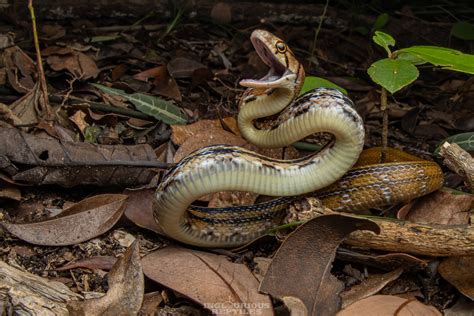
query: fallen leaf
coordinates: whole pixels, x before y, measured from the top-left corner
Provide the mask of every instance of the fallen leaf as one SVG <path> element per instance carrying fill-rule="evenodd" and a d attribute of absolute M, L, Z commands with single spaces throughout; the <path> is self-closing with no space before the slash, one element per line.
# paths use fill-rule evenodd
<path fill-rule="evenodd" d="M 220 120 L 200 120 L 194 123 L 185 125 L 171 125 L 172 134 L 171 138 L 174 144 L 178 145 L 182 145 L 185 141 L 194 136 L 204 131 L 209 131 L 209 129 L 222 129 L 223 123 L 233 133 L 240 136 L 236 120 L 232 117 L 227 117 Z"/>
<path fill-rule="evenodd" d="M 357 262 L 380 269 L 385 270 L 392 270 L 401 267 L 405 268 L 422 269 L 426 268 L 429 262 L 428 260 L 424 260 L 420 259 L 408 254 L 404 253 L 391 253 L 380 255 L 367 254 L 356 252 L 346 249 L 339 248 L 337 252 L 337 258 L 344 261 L 353 262 Z"/>
<path fill-rule="evenodd" d="M 222 2 L 218 2 L 212 7 L 210 15 L 212 19 L 215 22 L 222 24 L 226 24 L 230 23 L 232 19 L 231 6 L 227 3 Z"/>
<path fill-rule="evenodd" d="M 403 271 L 403 268 L 399 268 L 388 273 L 382 274 L 376 274 L 370 275 L 368 279 L 364 280 L 359 284 L 352 287 L 348 290 L 344 292 L 340 295 L 342 299 L 342 309 L 353 303 L 362 299 L 373 295 L 377 293 L 384 287 L 389 283 L 395 280 L 400 276 Z"/>
<path fill-rule="evenodd" d="M 54 269 L 57 271 L 62 271 L 79 268 L 84 268 L 94 270 L 98 269 L 105 270 L 110 270 L 117 261 L 117 258 L 110 256 L 96 256 L 82 259 L 75 262 L 71 262 L 66 264 L 61 267 Z"/>
<path fill-rule="evenodd" d="M 21 199 L 21 192 L 17 187 L 8 185 L 3 185 L 5 186 L 0 186 L 0 200 L 3 199 L 7 199 L 16 201 L 20 201 Z"/>
<path fill-rule="evenodd" d="M 80 302 L 72 301 L 67 306 L 72 315 L 108 316 L 125 315 L 137 315 L 142 304 L 144 293 L 144 279 L 139 253 L 139 246 L 138 242 L 134 242 L 127 250 L 124 254 L 123 258 L 117 261 L 108 275 L 108 281 L 109 289 L 104 297 L 85 300 Z"/>
<path fill-rule="evenodd" d="M 314 218 L 301 226 L 288 236 L 276 254 L 260 286 L 260 291 L 279 298 L 288 297 L 296 297 L 303 301 L 310 315 L 332 315 L 340 308 L 340 299 L 339 294 L 343 288 L 343 284 L 330 273 L 332 263 L 338 246 L 350 233 L 356 230 L 370 230 L 379 234 L 379 228 L 373 221 L 341 215 L 327 215 Z"/>
<path fill-rule="evenodd" d="M 99 70 L 94 60 L 90 57 L 84 53 L 72 50 L 71 53 L 62 55 L 62 54 L 51 55 L 47 57 L 46 61 L 52 69 L 56 71 L 67 70 L 77 78 L 83 80 L 94 78 L 99 74 Z"/>
<path fill-rule="evenodd" d="M 405 206 L 398 212 L 397 217 L 399 219 L 404 219 L 415 223 L 426 224 L 463 225 L 469 223 L 470 210 L 474 202 L 474 195 L 461 192 L 445 188 L 424 196 Z"/>
<path fill-rule="evenodd" d="M 163 300 L 163 298 L 160 292 L 152 292 L 150 293 L 145 293 L 143 301 L 142 306 L 139 313 L 140 316 L 151 316 L 158 315 L 157 311 L 159 306 Z"/>
<path fill-rule="evenodd" d="M 125 204 L 125 209 L 124 214 L 126 218 L 127 218 L 135 224 L 140 227 L 142 227 L 163 235 L 164 234 L 162 230 L 156 222 L 153 216 L 153 201 L 155 197 L 154 190 L 146 189 L 141 190 L 126 190 L 122 193 L 128 195 L 128 198 Z"/>
<path fill-rule="evenodd" d="M 89 124 L 85 121 L 85 117 L 87 116 L 83 111 L 79 110 L 78 110 L 71 116 L 69 118 L 79 129 L 83 135 L 87 127 L 89 127 Z"/>
<path fill-rule="evenodd" d="M 183 57 L 177 57 L 168 62 L 167 67 L 169 72 L 173 78 L 188 78 L 192 77 L 193 72 L 199 69 L 207 69 L 207 67 L 201 63 L 191 59 Z"/>
<path fill-rule="evenodd" d="M 24 52 L 17 46 L 12 46 L 14 47 L 9 47 L 4 50 L 2 56 L 3 62 L 6 69 L 8 80 L 10 84 L 17 92 L 22 93 L 28 93 L 34 88 L 35 84 L 35 80 L 37 73 L 35 65 L 32 59 Z"/>
<path fill-rule="evenodd" d="M 42 30 L 41 28 L 42 34 L 46 40 L 56 40 L 65 36 L 66 35 L 66 31 L 64 27 L 60 25 L 55 25 L 45 24 L 47 25 L 43 25 Z"/>
<path fill-rule="evenodd" d="M 350 305 L 343 310 L 337 313 L 337 316 L 357 316 L 361 315 L 368 316 L 411 316 L 416 315 L 431 316 L 441 316 L 442 314 L 434 307 L 425 305 L 416 300 L 409 301 L 409 300 L 395 296 L 383 295 L 376 295 L 361 300 Z"/>
<path fill-rule="evenodd" d="M 19 238 L 32 244 L 50 246 L 54 246 L 73 245 L 96 237 L 106 232 L 120 219 L 127 196 L 119 194 L 103 194 L 82 200 L 71 207 L 65 210 L 59 215 L 42 221 L 29 223 L 16 224 L 4 222 L 0 224 L 12 234 Z"/>
<path fill-rule="evenodd" d="M 200 251 L 174 247 L 167 247 L 148 254 L 142 260 L 143 269 L 146 276 L 153 280 L 186 296 L 199 303 L 216 314 L 224 313 L 231 314 L 246 314 L 273 315 L 271 302 L 268 296 L 258 293 L 258 282 L 245 265 L 230 262 L 226 257 Z"/>
<path fill-rule="evenodd" d="M 162 65 L 157 67 L 151 68 L 134 75 L 134 78 L 140 80 L 144 81 L 148 81 L 149 78 L 153 78 L 153 84 L 155 85 L 155 89 L 151 92 L 174 99 L 178 101 L 182 101 L 182 97 L 178 86 L 174 78 L 170 75 L 166 66 Z"/>
<path fill-rule="evenodd" d="M 464 297 L 460 297 L 456 303 L 455 305 L 450 308 L 444 309 L 443 312 L 445 316 L 471 316 L 473 315 L 474 305 L 474 301 L 468 300 L 468 299 Z"/>
<path fill-rule="evenodd" d="M 176 152 L 174 158 L 174 162 L 178 162 L 185 157 L 196 150 L 208 146 L 213 145 L 224 144 L 238 146 L 243 146 L 248 143 L 244 139 L 229 132 L 227 132 L 222 129 L 210 129 L 209 127 L 206 131 L 200 132 L 189 138 L 182 144 Z"/>
<path fill-rule="evenodd" d="M 474 256 L 460 256 L 458 257 L 450 257 L 443 259 L 438 268 L 438 271 L 442 277 L 454 286 L 463 294 L 472 300 L 474 300 Z"/>

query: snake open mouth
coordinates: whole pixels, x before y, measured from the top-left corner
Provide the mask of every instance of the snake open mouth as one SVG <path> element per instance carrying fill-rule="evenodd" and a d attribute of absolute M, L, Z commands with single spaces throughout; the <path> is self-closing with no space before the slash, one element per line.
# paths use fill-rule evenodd
<path fill-rule="evenodd" d="M 264 63 L 270 67 L 268 73 L 263 77 L 259 79 L 245 79 L 240 81 L 240 85 L 245 87 L 260 88 L 269 88 L 278 86 L 287 76 L 294 76 L 294 73 L 290 70 L 276 57 L 274 52 L 271 51 L 270 45 L 252 33 L 251 41 L 256 51 L 260 58 Z"/>

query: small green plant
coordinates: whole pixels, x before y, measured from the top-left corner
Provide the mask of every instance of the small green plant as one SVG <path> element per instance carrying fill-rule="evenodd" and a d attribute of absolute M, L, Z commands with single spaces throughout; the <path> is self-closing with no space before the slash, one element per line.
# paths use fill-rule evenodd
<path fill-rule="evenodd" d="M 418 78 L 419 74 L 417 66 L 424 64 L 428 64 L 445 69 L 467 73 L 474 74 L 474 55 L 466 54 L 456 50 L 442 47 L 432 46 L 414 46 L 393 51 L 391 49 L 396 43 L 394 38 L 388 34 L 376 30 L 372 40 L 378 45 L 384 48 L 387 53 L 387 58 L 382 59 L 375 62 L 368 68 L 368 73 L 372 80 L 381 86 L 381 109 L 383 113 L 383 132 L 382 147 L 386 149 L 387 143 L 388 124 L 387 105 L 387 91 L 393 94 L 410 84 Z"/>

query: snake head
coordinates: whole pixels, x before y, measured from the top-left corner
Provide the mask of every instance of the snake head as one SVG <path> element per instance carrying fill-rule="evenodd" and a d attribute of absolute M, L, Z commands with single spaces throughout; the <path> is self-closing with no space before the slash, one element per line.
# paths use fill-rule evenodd
<path fill-rule="evenodd" d="M 304 80 L 304 72 L 303 68 L 295 57 L 293 53 L 284 41 L 267 31 L 263 30 L 253 30 L 251 37 L 251 41 L 257 53 L 263 62 L 270 67 L 269 72 L 263 77 L 259 79 L 245 79 L 239 82 L 241 86 L 258 89 L 286 87 L 299 90 L 301 85 Z"/>

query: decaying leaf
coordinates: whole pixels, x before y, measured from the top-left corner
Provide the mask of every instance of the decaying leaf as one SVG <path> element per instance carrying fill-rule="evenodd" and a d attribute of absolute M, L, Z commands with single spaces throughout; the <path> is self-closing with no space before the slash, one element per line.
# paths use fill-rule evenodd
<path fill-rule="evenodd" d="M 142 307 L 141 307 L 139 315 L 144 316 L 152 316 L 157 315 L 158 306 L 160 305 L 163 300 L 161 293 L 157 292 L 152 292 L 150 293 L 146 293 L 144 296 Z"/>
<path fill-rule="evenodd" d="M 127 196 L 119 194 L 103 194 L 87 198 L 67 209 L 57 216 L 42 221 L 22 224 L 16 224 L 4 222 L 0 224 L 12 234 L 23 240 L 32 244 L 52 246 L 71 245 L 79 243 L 101 235 L 107 231 L 120 219 Z"/>
<path fill-rule="evenodd" d="M 17 92 L 22 93 L 26 93 L 32 90 L 35 84 L 35 78 L 37 74 L 35 65 L 31 58 L 17 46 L 12 46 L 14 47 L 9 47 L 4 50 L 2 55 L 5 66 L 7 72 L 8 80 L 10 84 Z"/>
<path fill-rule="evenodd" d="M 356 230 L 370 230 L 378 234 L 379 230 L 377 225 L 371 221 L 342 215 L 328 215 L 314 218 L 303 225 L 289 235 L 276 254 L 260 286 L 261 291 L 279 298 L 288 297 L 296 297 L 303 301 L 310 315 L 330 315 L 339 310 L 340 302 L 339 294 L 343 288 L 343 284 L 334 277 L 330 272 L 337 248 L 342 241 L 352 232 Z"/>
<path fill-rule="evenodd" d="M 0 183 L 0 200 L 5 199 L 7 199 L 16 201 L 20 201 L 21 199 L 21 192 L 17 187 L 8 185 L 3 185 L 3 187 Z"/>
<path fill-rule="evenodd" d="M 439 190 L 422 197 L 402 208 L 398 214 L 399 219 L 405 219 L 415 223 L 426 224 L 461 225 L 469 224 L 469 214 L 473 204 L 474 204 L 474 195 L 460 192 L 451 189 L 443 188 L 443 190 Z M 407 214 L 404 216 L 401 214 Z"/>
<path fill-rule="evenodd" d="M 382 295 L 375 295 L 353 303 L 343 310 L 337 313 L 337 316 L 357 316 L 361 315 L 368 316 L 411 316 L 415 315 L 432 316 L 441 316 L 442 314 L 434 307 L 425 305 L 416 300 L 410 300 L 396 296 Z"/>
<path fill-rule="evenodd" d="M 442 277 L 458 289 L 459 291 L 472 300 L 474 300 L 474 256 L 461 256 L 457 257 L 449 257 L 444 259 L 440 264 L 438 268 L 438 271 Z"/>
<path fill-rule="evenodd" d="M 362 281 L 362 283 L 354 286 L 347 291 L 341 293 L 342 303 L 342 307 L 344 308 L 353 303 L 362 299 L 373 295 L 379 292 L 384 286 L 393 281 L 399 277 L 403 271 L 402 267 L 388 273 L 380 274 L 370 275 L 368 279 Z"/>
<path fill-rule="evenodd" d="M 15 181 L 33 184 L 58 184 L 66 187 L 70 187 L 80 184 L 109 185 L 135 185 L 148 183 L 156 175 L 157 171 L 145 166 L 156 166 L 156 157 L 151 147 L 147 144 L 129 146 L 115 145 L 96 145 L 87 143 L 61 142 L 55 138 L 44 136 L 38 136 L 22 132 L 17 129 L 9 128 L 0 128 L 0 156 L 5 156 L 10 162 L 23 166 L 32 166 L 32 168 L 19 171 L 12 175 Z M 139 165 L 134 167 L 134 163 Z"/>
<path fill-rule="evenodd" d="M 67 306 L 72 315 L 87 315 L 96 316 L 108 315 L 112 316 L 123 315 L 136 315 L 140 309 L 143 300 L 144 292 L 144 278 L 139 255 L 139 246 L 138 242 L 134 242 L 127 250 L 124 255 L 114 266 L 108 275 L 109 290 L 107 291 L 106 295 L 100 298 L 86 300 L 81 302 L 73 301 Z"/>
<path fill-rule="evenodd" d="M 268 296 L 258 293 L 258 282 L 245 265 L 230 262 L 226 257 L 204 252 L 175 247 L 167 247 L 149 254 L 142 259 L 143 270 L 147 277 L 192 299 L 217 314 L 222 313 L 272 315 L 272 305 Z"/>
<path fill-rule="evenodd" d="M 57 271 L 63 271 L 77 268 L 96 269 L 106 270 L 110 270 L 116 262 L 117 258 L 110 256 L 93 256 L 95 257 L 86 258 L 73 262 L 71 262 L 59 268 L 54 269 Z"/>
<path fill-rule="evenodd" d="M 46 61 L 52 69 L 56 71 L 67 70 L 77 78 L 82 80 L 86 80 L 91 78 L 95 78 L 98 74 L 99 70 L 95 62 L 92 58 L 85 54 L 81 52 L 66 48 L 62 48 L 61 54 L 59 51 L 55 54 L 48 54 Z"/>
<path fill-rule="evenodd" d="M 160 95 L 172 98 L 178 101 L 182 100 L 181 94 L 178 86 L 174 78 L 170 75 L 166 66 L 160 66 L 145 70 L 133 76 L 136 79 L 146 81 L 150 78 L 154 78 L 153 84 L 155 85 L 155 89 L 153 91 Z"/>
<path fill-rule="evenodd" d="M 171 138 L 174 144 L 181 145 L 187 140 L 191 137 L 193 137 L 205 131 L 209 133 L 209 130 L 219 129 L 223 129 L 223 125 L 236 135 L 240 136 L 239 130 L 235 118 L 231 117 L 227 117 L 220 120 L 200 120 L 194 123 L 185 125 L 171 125 L 172 134 Z"/>
<path fill-rule="evenodd" d="M 128 198 L 125 204 L 125 208 L 124 215 L 131 221 L 138 226 L 145 228 L 160 234 L 164 234 L 162 230 L 157 224 L 153 216 L 153 200 L 155 197 L 154 192 L 156 190 L 144 189 L 143 190 L 125 191 L 122 193 L 127 195 Z"/>

